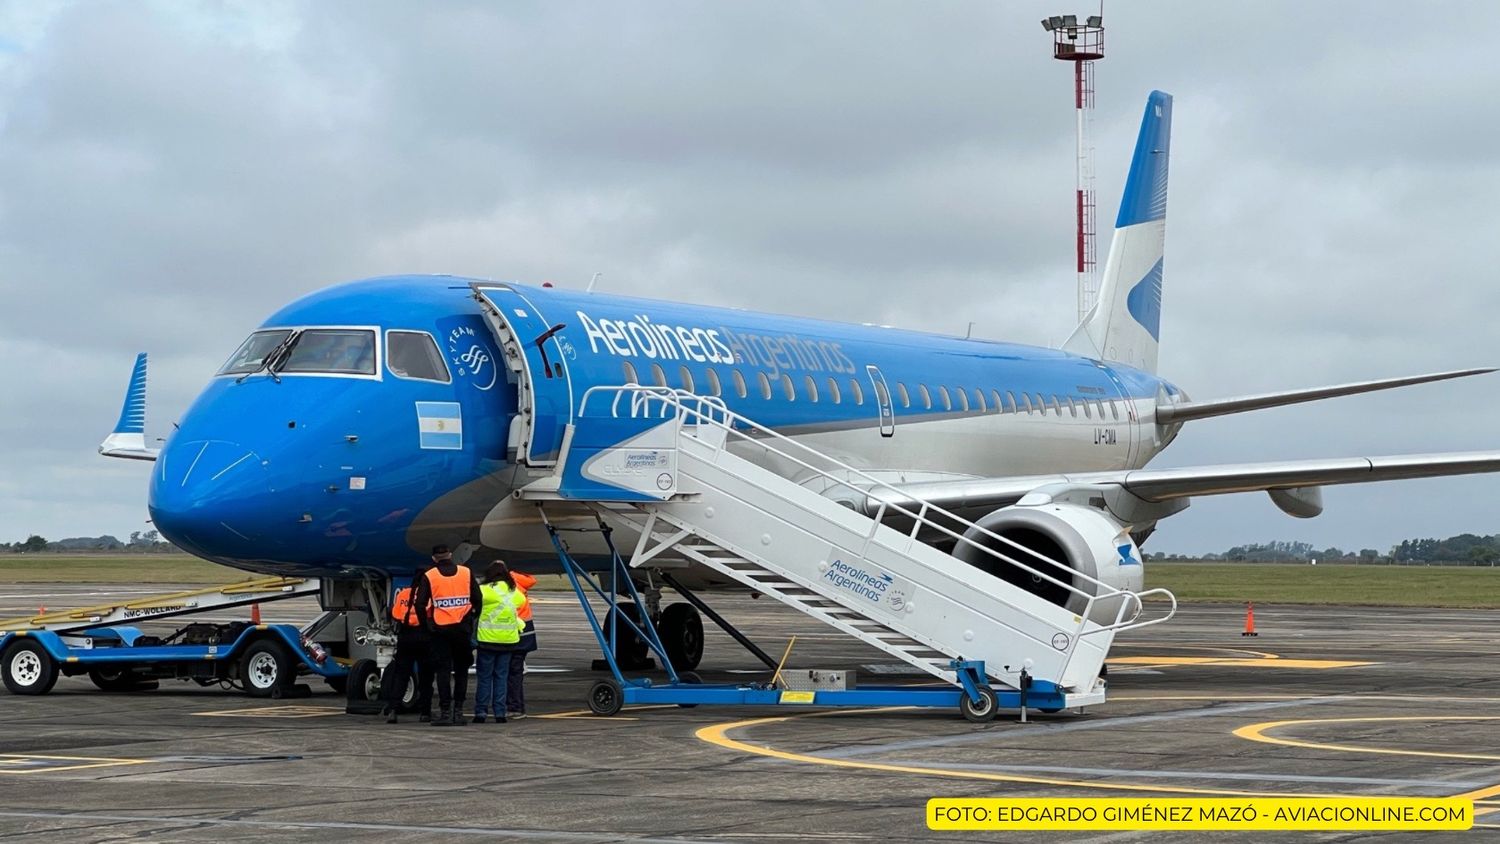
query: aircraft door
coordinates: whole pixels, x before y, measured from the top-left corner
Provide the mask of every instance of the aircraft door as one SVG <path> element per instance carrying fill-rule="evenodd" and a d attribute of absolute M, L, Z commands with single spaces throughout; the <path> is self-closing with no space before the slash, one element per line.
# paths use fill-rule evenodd
<path fill-rule="evenodd" d="M 875 365 L 867 365 L 866 369 L 872 385 L 872 389 L 877 402 L 880 433 L 882 437 L 893 437 L 895 426 L 894 410 L 889 389 L 883 375 Z"/>
<path fill-rule="evenodd" d="M 511 441 L 517 445 L 517 459 L 531 466 L 546 467 L 556 465 L 566 426 L 573 421 L 574 401 L 571 379 L 566 359 L 555 336 L 566 325 L 549 323 L 539 309 L 524 295 L 508 285 L 473 283 L 471 287 L 497 340 L 506 365 L 512 373 L 518 390 L 517 414 L 512 424 Z"/>

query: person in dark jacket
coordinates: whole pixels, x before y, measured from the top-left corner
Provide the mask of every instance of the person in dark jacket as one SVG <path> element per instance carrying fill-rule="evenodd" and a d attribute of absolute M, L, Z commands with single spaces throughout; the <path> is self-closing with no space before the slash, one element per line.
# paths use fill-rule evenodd
<path fill-rule="evenodd" d="M 507 708 L 511 719 L 526 718 L 524 687 L 525 662 L 529 653 L 537 650 L 538 644 L 533 618 L 533 605 L 529 592 L 537 582 L 537 577 L 512 569 L 511 574 L 516 586 L 526 599 L 519 615 L 524 624 L 520 642 L 510 659 L 507 684 Z"/>
<path fill-rule="evenodd" d="M 416 705 L 422 721 L 430 721 L 433 690 L 432 660 L 427 657 L 430 642 L 427 632 L 423 627 L 413 599 L 416 588 L 416 580 L 424 577 L 428 566 L 424 564 L 411 584 L 397 591 L 393 597 L 391 615 L 397 631 L 396 652 L 382 679 L 382 690 L 386 703 L 383 713 L 387 716 L 387 723 L 397 723 L 407 687 L 414 677 L 417 683 L 417 696 Z"/>
<path fill-rule="evenodd" d="M 475 616 L 483 600 L 479 583 L 467 567 L 457 564 L 447 545 L 437 545 L 433 550 L 434 567 L 418 579 L 413 601 L 424 628 L 431 636 L 429 652 L 436 682 L 440 711 L 432 721 L 433 726 L 463 725 L 468 723 L 462 712 L 467 695 L 468 671 L 473 662 L 473 639 Z"/>

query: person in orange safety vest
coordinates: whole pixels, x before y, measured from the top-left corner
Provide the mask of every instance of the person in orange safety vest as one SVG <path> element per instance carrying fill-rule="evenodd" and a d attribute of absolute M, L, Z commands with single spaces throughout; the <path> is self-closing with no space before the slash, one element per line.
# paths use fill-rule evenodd
<path fill-rule="evenodd" d="M 474 621 L 482 601 L 480 585 L 469 569 L 456 563 L 447 545 L 434 546 L 432 557 L 434 566 L 416 581 L 414 604 L 422 626 L 430 636 L 428 656 L 433 665 L 440 710 L 431 722 L 433 726 L 465 725 L 469 722 L 462 714 L 467 695 L 468 671 L 473 662 L 473 643 Z"/>
<path fill-rule="evenodd" d="M 537 640 L 532 617 L 532 603 L 527 593 L 537 582 L 537 577 L 513 570 L 511 574 L 518 590 L 528 599 L 518 613 L 519 618 L 525 623 L 520 642 L 511 656 L 507 684 L 507 708 L 510 720 L 526 717 L 523 684 L 527 654 L 537 649 Z"/>

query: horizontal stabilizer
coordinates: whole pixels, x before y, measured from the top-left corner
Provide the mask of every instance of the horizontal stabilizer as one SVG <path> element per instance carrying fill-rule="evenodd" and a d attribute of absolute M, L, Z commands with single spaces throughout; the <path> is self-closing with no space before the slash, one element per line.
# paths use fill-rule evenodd
<path fill-rule="evenodd" d="M 1158 406 L 1156 412 L 1157 422 L 1161 424 L 1176 423 L 1331 398 L 1495 372 L 1496 368 L 1475 368 L 1414 376 L 1401 377 L 1289 391 L 1235 397 L 1223 399 Z"/>
<path fill-rule="evenodd" d="M 145 447 L 144 428 L 146 413 L 147 354 L 143 352 L 137 356 L 127 390 L 119 419 L 114 429 L 99 447 L 99 454 L 110 457 L 144 460 L 156 460 L 160 449 Z"/>

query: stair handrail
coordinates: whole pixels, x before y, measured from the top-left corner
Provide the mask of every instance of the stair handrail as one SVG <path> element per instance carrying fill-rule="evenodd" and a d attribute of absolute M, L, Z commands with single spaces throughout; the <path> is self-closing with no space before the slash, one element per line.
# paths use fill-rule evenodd
<path fill-rule="evenodd" d="M 578 418 L 586 416 L 589 399 L 596 393 L 616 393 L 616 398 L 611 404 L 612 415 L 619 416 L 619 396 L 632 395 L 631 417 L 649 417 L 649 403 L 656 400 L 677 408 L 675 423 L 679 431 L 688 417 L 721 428 L 858 494 L 869 495 L 869 489 L 857 486 L 831 472 L 767 444 L 766 439 L 780 442 L 806 453 L 868 483 L 872 487 L 904 495 L 900 489 L 861 470 L 762 425 L 732 410 L 720 399 L 662 386 L 627 384 L 623 385 L 597 385 L 586 390 L 579 402 Z M 875 525 L 867 539 L 872 538 L 882 523 L 887 510 L 892 509 L 914 520 L 909 536 L 915 538 L 918 528 L 926 526 L 1055 585 L 1085 600 L 1085 607 L 1079 615 L 1078 630 L 1086 630 L 1096 602 L 1129 595 L 1140 606 L 1136 593 L 1113 586 L 1095 577 L 1070 569 L 1072 575 L 1104 591 L 1099 594 L 1093 594 L 965 536 L 928 517 L 928 513 L 935 513 L 1008 546 L 1022 551 L 1051 566 L 1067 569 L 1063 564 L 925 500 L 916 512 L 899 503 L 882 500 L 873 519 Z M 1126 611 L 1131 602 L 1124 598 L 1117 609 L 1114 623 L 1107 625 L 1093 624 L 1110 629 L 1121 629 Z M 753 431 L 761 436 L 753 437 L 746 431 Z"/>

